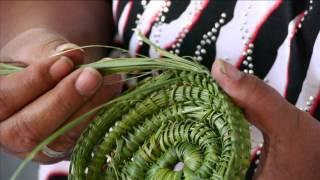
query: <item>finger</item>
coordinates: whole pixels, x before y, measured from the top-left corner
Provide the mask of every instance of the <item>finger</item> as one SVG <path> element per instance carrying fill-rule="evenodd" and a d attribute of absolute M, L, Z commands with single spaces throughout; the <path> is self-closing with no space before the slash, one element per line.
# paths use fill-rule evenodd
<path fill-rule="evenodd" d="M 62 56 L 57 60 L 52 58 L 46 61 L 32 65 L 28 67 L 24 70 L 20 72 L 3 77 L 0 77 L 0 122 L 4 120 L 10 116 L 15 112 L 44 93 L 45 92 L 53 87 L 64 77 L 71 72 L 74 66 L 73 62 L 69 58 Z"/>
<path fill-rule="evenodd" d="M 249 120 L 263 132 L 269 136 L 274 136 L 281 139 L 281 136 L 290 135 L 293 129 L 296 129 L 298 122 L 298 111 L 283 98 L 272 88 L 259 79 L 252 75 L 244 74 L 231 65 L 221 60 L 217 60 L 212 67 L 212 73 L 215 79 L 225 92 L 230 95 L 237 104 L 243 108 Z"/>
<path fill-rule="evenodd" d="M 85 113 L 102 104 L 105 103 L 112 98 L 120 94 L 122 88 L 121 79 L 120 75 L 112 75 L 105 78 L 104 77 L 104 82 L 107 82 L 107 84 L 102 86 L 92 98 L 85 104 L 65 122 L 62 126 L 79 117 Z M 70 150 L 74 145 L 76 141 L 82 132 L 88 125 L 93 119 L 95 117 L 91 117 L 86 120 L 78 125 L 70 131 L 67 132 L 62 136 L 49 145 L 49 147 L 57 151 L 62 151 L 62 152 Z"/>
<path fill-rule="evenodd" d="M 54 88 L 12 116 L 6 121 L 2 122 L 0 125 L 0 142 L 4 142 L 8 143 L 7 147 L 21 147 L 11 151 L 15 152 L 29 152 L 32 148 L 58 128 L 67 119 L 83 104 L 92 96 L 94 95 L 96 91 L 101 85 L 102 79 L 99 73 L 95 70 L 91 68 L 86 68 L 84 69 L 80 69 L 71 74 L 63 80 Z"/>
<path fill-rule="evenodd" d="M 67 120 L 63 123 L 62 127 L 63 126 L 71 121 L 87 112 L 93 108 L 98 106 L 116 96 L 119 95 L 122 89 L 121 79 L 121 77 L 117 75 L 111 75 L 104 78 L 105 85 L 101 86 L 97 93 L 92 98 Z M 71 131 L 69 131 L 49 145 L 48 146 L 52 149 L 56 151 L 63 152 L 69 152 L 72 148 L 81 133 L 87 126 L 91 122 L 94 117 L 92 117 L 78 125 Z M 36 161 L 47 164 L 61 161 L 69 157 L 61 158 L 63 159 L 55 158 L 50 158 L 40 152 L 32 161 Z M 23 153 L 14 154 L 21 158 L 25 158 L 29 153 L 28 151 Z"/>
<path fill-rule="evenodd" d="M 72 59 L 75 64 L 79 64 L 83 63 L 84 59 L 84 51 L 80 49 L 77 45 L 71 43 L 61 35 L 55 32 L 42 28 L 35 28 L 24 32 L 20 34 L 5 45 L 0 51 L 0 60 L 5 59 L 10 59 L 27 64 L 31 64 L 38 63 L 42 60 L 46 60 L 50 57 L 57 54 L 61 54 L 61 52 L 72 49 L 79 49 L 74 51 L 62 54 Z"/>

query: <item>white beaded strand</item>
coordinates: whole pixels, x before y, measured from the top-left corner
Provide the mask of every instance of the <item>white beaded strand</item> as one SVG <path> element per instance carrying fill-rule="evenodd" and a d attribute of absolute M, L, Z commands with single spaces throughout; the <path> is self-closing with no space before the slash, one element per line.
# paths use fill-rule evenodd
<path fill-rule="evenodd" d="M 170 51 L 171 53 L 179 55 L 180 51 L 181 44 L 186 36 L 189 32 L 189 29 L 192 24 L 192 18 L 189 18 L 189 21 L 187 21 L 182 31 L 183 32 L 180 32 L 178 37 L 177 38 L 176 42 L 172 45 L 172 50 Z M 193 1 L 191 2 L 195 3 L 195 9 L 194 7 L 195 14 L 199 13 L 203 8 L 203 1 Z M 190 13 L 191 16 L 194 13 Z"/>
<path fill-rule="evenodd" d="M 203 59 L 203 54 L 204 56 L 207 52 L 207 49 L 206 51 L 205 46 L 210 45 L 214 42 L 216 41 L 217 37 L 217 33 L 222 24 L 224 24 L 226 19 L 227 15 L 224 11 L 223 13 L 221 13 L 220 18 L 216 23 L 215 21 L 214 25 L 207 33 L 203 34 L 202 39 L 201 39 L 199 44 L 197 46 L 196 44 L 196 49 L 194 53 L 194 59 L 198 61 L 202 61 Z"/>

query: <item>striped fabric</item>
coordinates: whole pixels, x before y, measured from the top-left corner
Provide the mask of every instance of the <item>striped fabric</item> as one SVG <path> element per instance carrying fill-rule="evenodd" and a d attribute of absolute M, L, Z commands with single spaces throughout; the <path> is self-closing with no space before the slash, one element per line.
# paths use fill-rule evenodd
<path fill-rule="evenodd" d="M 309 105 L 309 112 L 320 120 L 320 107 L 319 103 L 320 89 L 320 2 L 311 0 L 303 1 L 273 0 L 246 1 L 198 0 L 170 1 L 160 0 L 139 1 L 126 0 L 114 0 L 113 6 L 114 18 L 118 31 L 115 41 L 129 49 L 131 55 L 139 54 L 146 54 L 155 57 L 159 56 L 147 46 L 139 44 L 139 39 L 132 29 L 137 28 L 159 46 L 168 50 L 174 49 L 175 44 L 183 31 L 187 31 L 179 45 L 179 56 L 195 56 L 196 47 L 200 44 L 204 34 L 208 33 L 212 28 L 217 27 L 216 41 L 203 47 L 206 53 L 201 62 L 210 69 L 215 58 L 223 58 L 240 69 L 245 70 L 244 62 L 249 55 L 242 53 L 247 51 L 250 44 L 254 45 L 251 53 L 254 74 L 273 87 L 290 102 L 302 110 Z M 165 20 L 160 23 L 159 14 L 164 8 L 166 3 L 170 5 L 164 14 Z M 216 25 L 221 18 L 222 13 L 226 13 L 226 17 L 221 24 Z M 310 106 L 310 96 L 315 97 Z"/>

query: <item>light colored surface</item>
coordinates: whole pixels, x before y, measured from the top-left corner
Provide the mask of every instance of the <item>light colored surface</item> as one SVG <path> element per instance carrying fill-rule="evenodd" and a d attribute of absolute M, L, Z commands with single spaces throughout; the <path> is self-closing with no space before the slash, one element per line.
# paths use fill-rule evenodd
<path fill-rule="evenodd" d="M 254 149 L 258 146 L 260 145 L 258 144 L 263 144 L 263 136 L 260 130 L 255 127 L 256 126 L 250 125 L 250 129 L 251 143 L 251 148 Z"/>
<path fill-rule="evenodd" d="M 0 180 L 9 180 L 9 179 L 15 170 L 21 162 L 22 161 L 0 150 Z M 29 163 L 26 168 L 25 168 L 21 174 L 17 179 L 18 180 L 37 180 L 37 173 L 38 165 L 35 163 Z"/>

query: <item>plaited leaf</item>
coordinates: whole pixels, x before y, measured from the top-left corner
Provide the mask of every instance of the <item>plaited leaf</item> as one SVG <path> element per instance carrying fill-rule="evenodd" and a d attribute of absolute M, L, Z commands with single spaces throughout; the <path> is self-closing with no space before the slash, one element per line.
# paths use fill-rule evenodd
<path fill-rule="evenodd" d="M 129 101 L 119 101 L 102 109 L 97 117 L 90 125 L 80 138 L 73 152 L 70 179 L 243 179 L 249 162 L 249 134 L 248 125 L 240 109 L 234 105 L 231 101 L 218 87 L 210 76 L 206 73 L 201 73 L 186 71 L 169 70 L 163 72 L 160 76 L 151 78 L 142 82 L 134 89 L 126 93 L 127 95 L 134 94 Z M 173 169 L 178 162 L 183 162 L 183 167 L 179 172 Z M 144 91 L 152 88 L 152 91 Z"/>

